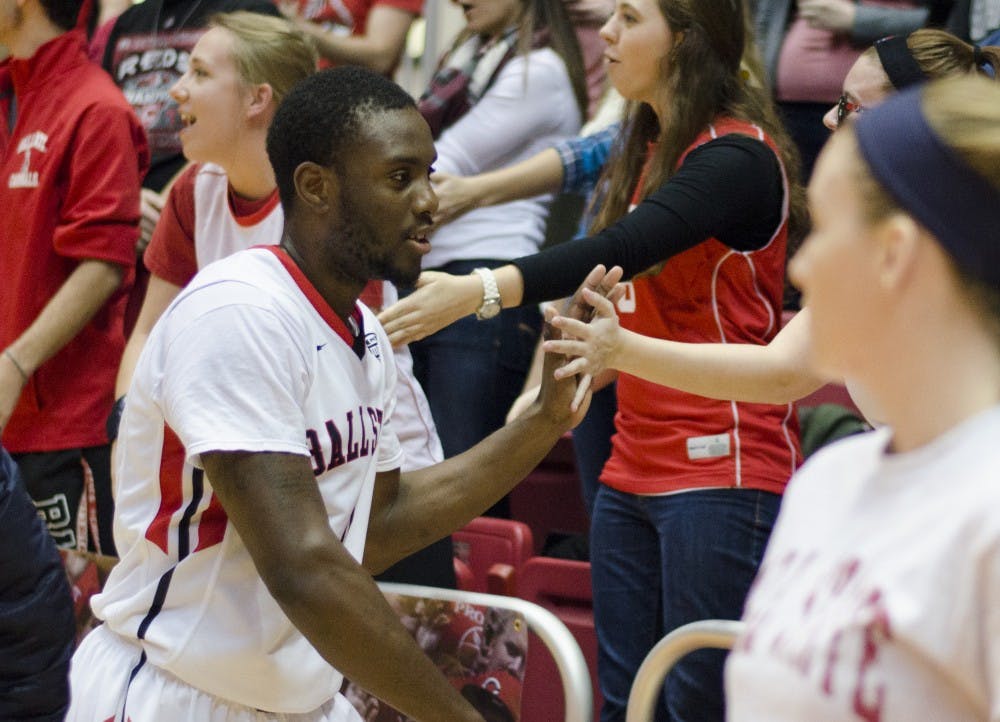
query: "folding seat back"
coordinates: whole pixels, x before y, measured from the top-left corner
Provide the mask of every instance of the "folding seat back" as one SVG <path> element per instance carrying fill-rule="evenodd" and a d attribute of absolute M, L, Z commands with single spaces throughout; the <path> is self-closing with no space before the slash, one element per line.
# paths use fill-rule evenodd
<path fill-rule="evenodd" d="M 527 561 L 519 573 L 517 591 L 519 597 L 547 609 L 565 624 L 579 645 L 587 664 L 595 707 L 599 710 L 601 698 L 597 680 L 597 641 L 594 623 L 590 566 L 589 562 L 535 556 Z M 552 659 L 545 654 L 544 648 L 530 640 L 528 650 L 528 665 L 539 673 L 525 683 L 522 705 L 524 722 L 543 722 L 547 719 L 560 719 L 562 709 L 554 705 L 558 695 L 558 686 Z M 547 711 L 552 717 L 543 716 Z"/>
<path fill-rule="evenodd" d="M 518 570 L 534 552 L 532 530 L 524 523 L 512 520 L 488 517 L 477 517 L 451 535 L 456 557 L 472 571 L 472 586 L 467 590 L 513 596 Z"/>

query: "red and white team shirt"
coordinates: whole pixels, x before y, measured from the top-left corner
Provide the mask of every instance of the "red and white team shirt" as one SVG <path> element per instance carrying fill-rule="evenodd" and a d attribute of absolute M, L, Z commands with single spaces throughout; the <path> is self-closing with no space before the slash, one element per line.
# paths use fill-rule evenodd
<path fill-rule="evenodd" d="M 617 380 L 618 408 L 610 458 L 602 471 L 601 482 L 631 494 L 660 494 L 701 488 L 742 488 L 759 489 L 780 494 L 801 459 L 797 421 L 792 404 L 773 405 L 714 400 L 662 386 L 624 373 Z M 780 324 L 788 227 L 788 191 L 786 182 L 781 222 L 767 244 L 759 250 L 740 252 L 711 237 L 666 261 L 659 273 L 638 277 L 627 285 L 627 293 L 617 306 L 622 327 L 645 336 L 692 343 L 747 343 L 766 345 L 778 332 Z M 720 117 L 687 148 L 683 157 L 702 144 L 731 133 L 746 135 L 766 143 L 777 156 L 775 144 L 759 127 L 743 121 Z"/>
<path fill-rule="evenodd" d="M 907 453 L 890 454 L 891 429 L 884 428 L 825 447 L 811 457 L 790 482 L 759 573 L 749 595 L 744 614 L 746 630 L 730 654 L 726 669 L 727 719 L 736 722 L 767 720 L 771 722 L 914 722 L 981 722 L 1000 720 L 1000 504 L 1000 450 L 1000 406 L 969 419 L 923 447 Z"/>
<path fill-rule="evenodd" d="M 284 219 L 276 188 L 267 198 L 254 201 L 242 200 L 232 192 L 225 171 L 217 165 L 208 163 L 190 166 L 179 177 L 172 187 L 152 239 L 144 254 L 144 262 L 153 274 L 177 286 L 185 286 L 200 268 L 237 251 L 260 245 L 273 245 L 280 242 Z M 393 424 L 404 451 L 403 471 L 417 470 L 443 461 L 443 452 L 427 399 L 412 370 L 412 358 L 407 346 L 396 349 L 394 355 L 397 372 L 397 403 Z M 398 300 L 398 292 L 388 281 L 371 281 L 362 292 L 361 301 L 376 312 Z"/>
<path fill-rule="evenodd" d="M 202 452 L 240 450 L 308 455 L 329 516 L 330 526 L 357 560 L 362 559 L 376 473 L 400 467 L 403 455 L 390 422 L 395 402 L 395 369 L 388 339 L 372 313 L 359 303 L 348 327 L 341 321 L 282 249 L 271 247 L 243 251 L 205 268 L 175 300 L 153 330 L 137 365 L 115 458 L 117 464 L 115 538 L 122 557 L 92 608 L 117 635 L 142 645 L 149 662 L 198 689 L 248 707 L 275 712 L 308 712 L 335 696 L 343 679 L 295 628 L 268 592 L 199 464 Z M 185 459 L 190 464 L 181 476 L 175 471 Z"/>

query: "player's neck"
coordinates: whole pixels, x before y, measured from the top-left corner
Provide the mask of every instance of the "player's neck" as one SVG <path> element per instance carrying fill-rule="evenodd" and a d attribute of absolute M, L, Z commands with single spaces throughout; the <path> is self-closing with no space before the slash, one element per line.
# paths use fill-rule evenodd
<path fill-rule="evenodd" d="M 296 228 L 294 223 L 286 223 L 285 232 L 280 245 L 289 255 L 305 276 L 334 312 L 346 323 L 353 314 L 356 302 L 365 284 L 355 282 L 338 272 L 338 268 L 332 268 L 327 256 L 314 245 L 297 239 L 310 237 Z"/>

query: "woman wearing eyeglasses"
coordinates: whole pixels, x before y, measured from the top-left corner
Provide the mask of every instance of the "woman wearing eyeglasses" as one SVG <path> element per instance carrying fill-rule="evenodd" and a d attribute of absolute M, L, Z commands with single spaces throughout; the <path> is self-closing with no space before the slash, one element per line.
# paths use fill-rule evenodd
<path fill-rule="evenodd" d="M 578 338 L 574 341 L 546 342 L 545 350 L 567 352 L 580 357 L 556 373 L 564 376 L 582 370 L 596 374 L 607 368 L 639 376 L 654 382 L 712 398 L 761 403 L 786 403 L 806 396 L 833 379 L 811 370 L 807 362 L 810 343 L 810 309 L 804 307 L 767 346 L 731 344 L 693 344 L 643 337 L 620 328 L 614 308 L 603 298 L 589 297 L 597 311 L 590 325 L 557 318 L 554 323 Z M 863 53 L 845 78 L 840 102 L 828 112 L 823 120 L 832 131 L 851 114 L 861 113 L 878 105 L 896 91 L 924 80 L 978 73 L 987 78 L 983 65 L 1000 71 L 1000 47 L 977 48 L 943 31 L 926 29 L 914 32 L 907 38 L 889 37 Z M 854 379 L 846 379 L 855 401 L 870 421 L 880 421 L 880 414 Z"/>
<path fill-rule="evenodd" d="M 1000 68 L 1000 47 L 980 47 L 967 43 L 944 31 L 926 29 L 916 31 L 905 38 L 894 36 L 880 40 L 862 54 L 848 72 L 844 80 L 842 94 L 836 106 L 826 113 L 823 119 L 824 125 L 834 131 L 849 113 L 862 111 L 879 103 L 895 91 L 900 90 L 914 83 L 968 73 L 985 73 L 985 66 L 991 67 L 994 77 Z"/>

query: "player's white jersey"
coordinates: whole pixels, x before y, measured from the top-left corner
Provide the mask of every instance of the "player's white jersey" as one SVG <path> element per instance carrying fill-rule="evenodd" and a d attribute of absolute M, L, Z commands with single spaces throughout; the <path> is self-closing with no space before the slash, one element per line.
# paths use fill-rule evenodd
<path fill-rule="evenodd" d="M 399 467 L 403 456 L 390 421 L 394 404 L 395 367 L 389 341 L 372 313 L 359 303 L 350 329 L 334 313 L 282 249 L 270 246 L 241 252 L 205 268 L 175 299 L 154 329 L 139 359 L 123 420 L 117 451 L 115 540 L 122 557 L 93 606 L 96 614 L 125 639 L 139 640 L 150 662 L 197 688 L 249 707 L 278 712 L 303 712 L 317 708 L 337 692 L 342 676 L 327 664 L 284 615 L 261 581 L 239 536 L 235 533 L 198 462 L 202 452 L 236 450 L 282 452 L 309 456 L 334 531 L 355 558 L 362 558 L 376 472 Z M 186 458 L 190 462 L 185 473 L 178 472 Z"/>
<path fill-rule="evenodd" d="M 199 168 L 194 184 L 194 217 L 193 221 L 196 256 L 199 269 L 217 260 L 253 246 L 278 244 L 281 239 L 284 221 L 282 208 L 276 201 L 265 206 L 252 216 L 236 217 L 230 207 L 228 178 L 221 167 L 206 162 Z M 443 460 L 443 453 L 427 399 L 412 370 L 412 358 L 407 346 L 396 350 L 395 358 L 397 374 L 397 410 L 394 416 L 394 427 L 404 451 L 403 471 L 421 469 Z M 366 304 L 377 312 L 398 300 L 398 293 L 389 281 L 374 281 L 368 286 L 378 292 L 363 295 Z"/>

